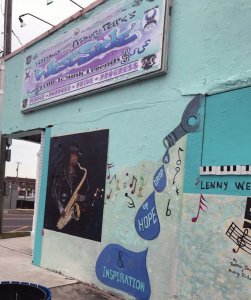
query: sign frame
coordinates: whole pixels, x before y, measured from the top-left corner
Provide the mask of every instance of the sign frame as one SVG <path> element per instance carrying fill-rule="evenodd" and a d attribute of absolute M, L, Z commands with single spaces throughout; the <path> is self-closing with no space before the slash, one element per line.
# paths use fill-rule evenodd
<path fill-rule="evenodd" d="M 89 32 L 92 28 L 92 34 L 99 34 L 100 30 L 93 30 L 99 23 L 103 31 L 107 31 L 106 38 L 108 35 L 110 44 L 105 40 L 104 35 L 92 39 L 86 38 L 87 34 L 83 36 L 84 30 L 80 31 L 80 27 L 90 23 L 89 19 L 74 27 L 67 32 L 59 36 L 60 41 L 55 45 L 59 45 L 61 50 L 64 48 L 66 53 L 65 58 L 59 55 L 61 63 L 58 58 L 59 49 L 52 50 L 56 42 L 51 42 L 46 46 L 33 51 L 27 55 L 24 64 L 24 77 L 22 89 L 21 112 L 26 113 L 53 105 L 66 102 L 84 97 L 110 89 L 133 83 L 137 81 L 146 79 L 167 73 L 171 7 L 171 0 L 124 0 L 108 8 L 102 13 L 94 15 L 94 27 L 89 26 Z M 83 48 L 86 50 L 91 45 L 98 45 L 101 54 L 94 56 L 90 62 L 84 63 L 85 59 L 86 53 L 76 59 L 74 57 L 76 52 L 80 54 Z M 110 10 L 114 11 L 124 12 L 125 17 L 120 17 L 116 19 L 116 23 L 108 21 L 104 23 L 101 17 L 108 15 Z M 103 64 L 99 64 L 96 68 L 90 68 L 91 64 L 110 56 L 111 53 L 116 56 Z M 121 23 L 126 23 L 127 29 L 130 25 L 132 32 L 136 26 L 137 37 L 136 41 L 128 42 L 134 35 L 125 29 L 125 25 Z M 78 76 L 83 76 L 90 70 L 95 70 L 96 75 L 82 78 L 78 81 Z M 82 33 L 82 38 L 68 42 L 73 31 L 78 36 Z M 62 62 L 64 58 L 64 64 L 67 60 L 68 67 L 63 70 Z M 107 51 L 113 41 L 116 43 L 111 51 Z M 122 62 L 124 56 L 129 56 L 129 61 Z M 155 25 L 160 36 L 156 39 L 155 30 Z M 133 20 L 142 14 L 143 10 L 143 19 Z M 84 71 L 78 66 L 83 62 Z M 96 69 L 104 67 L 108 69 L 98 71 Z M 74 47 L 70 51 L 68 46 L 69 43 Z M 118 56 L 118 51 L 122 51 L 123 55 Z M 101 81 L 96 84 L 94 84 L 97 78 Z M 151 23 L 146 31 L 147 22 Z M 76 90 L 71 91 L 72 86 L 75 86 Z M 77 51 L 72 51 L 77 44 Z M 137 58 L 130 60 L 133 55 Z M 57 87 L 53 90 L 54 83 Z M 100 39 L 104 43 L 100 45 Z M 58 67 L 62 65 L 62 71 Z M 38 82 L 35 85 L 35 77 Z M 122 43 L 121 48 L 118 42 Z M 106 48 L 105 41 L 108 46 L 106 50 Z M 76 81 L 73 76 L 77 76 Z M 120 28 L 118 23 L 122 24 Z M 63 84 L 69 80 L 69 83 Z M 82 42 L 85 37 L 86 41 Z"/>

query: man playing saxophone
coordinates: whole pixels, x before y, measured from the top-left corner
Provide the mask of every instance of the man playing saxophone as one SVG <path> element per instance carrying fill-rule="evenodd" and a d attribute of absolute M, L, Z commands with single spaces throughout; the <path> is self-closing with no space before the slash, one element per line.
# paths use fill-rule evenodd
<path fill-rule="evenodd" d="M 83 156 L 78 146 L 73 144 L 69 148 L 69 155 L 64 166 L 58 173 L 54 178 L 52 189 L 52 197 L 56 202 L 58 209 L 59 214 L 60 214 L 56 225 L 59 230 L 63 229 L 68 223 L 76 221 L 80 219 L 82 213 L 88 208 L 89 199 L 89 184 L 87 174 L 87 169 L 81 166 L 79 162 L 79 158 Z"/>

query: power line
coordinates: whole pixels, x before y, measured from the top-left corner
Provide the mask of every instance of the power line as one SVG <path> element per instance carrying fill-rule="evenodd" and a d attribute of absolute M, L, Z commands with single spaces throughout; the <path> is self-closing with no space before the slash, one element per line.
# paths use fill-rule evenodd
<path fill-rule="evenodd" d="M 19 42 L 22 47 L 23 45 L 20 39 L 12 29 L 12 34 L 16 37 Z M 0 5 L 1 13 L 4 17 L 3 6 L 2 8 L 3 4 L 2 0 L 0 2 Z M 2 51 L 2 50 L 1 48 L 0 51 L 0 55 Z"/>
<path fill-rule="evenodd" d="M 13 36 L 14 35 L 16 37 L 21 45 L 22 47 L 23 45 L 19 38 L 12 29 Z"/>

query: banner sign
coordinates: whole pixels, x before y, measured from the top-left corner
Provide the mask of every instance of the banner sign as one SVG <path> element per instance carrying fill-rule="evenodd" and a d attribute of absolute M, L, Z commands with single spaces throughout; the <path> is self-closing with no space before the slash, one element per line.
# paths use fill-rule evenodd
<path fill-rule="evenodd" d="M 85 20 L 81 21 L 71 29 L 26 56 L 25 62 L 21 109 L 24 112 L 46 105 L 75 98 L 85 94 L 134 80 L 166 72 L 167 53 L 165 56 L 164 43 L 166 0 L 125 0 L 119 2 L 105 11 Z"/>

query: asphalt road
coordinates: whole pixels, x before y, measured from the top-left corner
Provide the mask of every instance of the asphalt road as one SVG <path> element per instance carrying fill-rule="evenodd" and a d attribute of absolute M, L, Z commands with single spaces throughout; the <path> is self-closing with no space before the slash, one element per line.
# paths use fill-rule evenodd
<path fill-rule="evenodd" d="M 2 232 L 6 233 L 7 232 L 11 232 L 26 231 L 30 232 L 32 229 L 33 214 L 31 213 L 26 213 L 21 211 L 17 212 L 9 212 L 5 211 L 3 215 L 3 221 L 2 228 Z"/>

